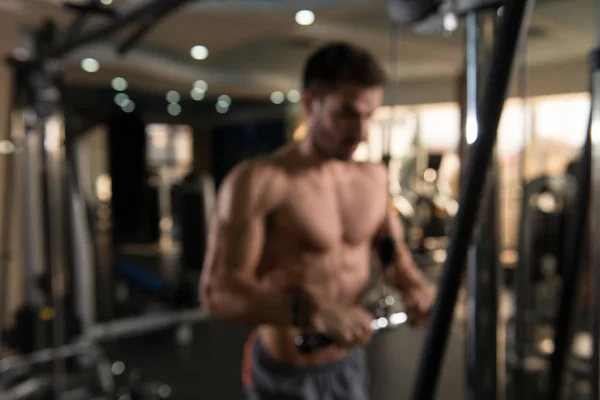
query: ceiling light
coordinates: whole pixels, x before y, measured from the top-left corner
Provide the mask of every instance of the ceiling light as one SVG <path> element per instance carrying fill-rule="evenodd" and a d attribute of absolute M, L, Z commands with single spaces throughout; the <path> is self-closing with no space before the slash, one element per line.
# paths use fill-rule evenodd
<path fill-rule="evenodd" d="M 166 100 L 170 103 L 178 103 L 181 99 L 181 98 L 180 94 L 176 91 L 169 91 L 166 95 Z"/>
<path fill-rule="evenodd" d="M 174 116 L 178 116 L 182 111 L 182 109 L 180 105 L 176 103 L 172 103 L 168 106 L 167 110 L 170 115 Z"/>
<path fill-rule="evenodd" d="M 275 104 L 280 104 L 284 102 L 285 98 L 285 97 L 283 93 L 279 91 L 276 91 L 272 93 L 270 97 L 271 101 Z"/>
<path fill-rule="evenodd" d="M 455 13 L 448 13 L 443 16 L 443 27 L 446 31 L 451 32 L 455 31 L 457 29 L 459 21 Z"/>
<path fill-rule="evenodd" d="M 87 72 L 91 73 L 95 73 L 99 70 L 100 66 L 99 62 L 95 59 L 91 58 L 87 58 L 83 60 L 82 59 L 81 65 L 82 69 Z"/>
<path fill-rule="evenodd" d="M 296 23 L 303 26 L 307 26 L 313 24 L 315 20 L 315 15 L 312 11 L 308 10 L 301 10 L 296 13 L 295 17 Z"/>
<path fill-rule="evenodd" d="M 227 95 L 220 95 L 217 100 L 217 104 L 221 105 L 222 107 L 227 108 L 231 105 L 231 97 Z"/>
<path fill-rule="evenodd" d="M 197 88 L 193 88 L 195 89 L 192 89 L 190 94 L 193 100 L 198 101 L 203 100 L 205 96 L 205 93 L 201 91 L 200 92 Z"/>
<path fill-rule="evenodd" d="M 129 100 L 129 96 L 127 94 L 123 93 L 119 93 L 114 97 L 115 102 L 117 105 L 122 107 L 125 101 Z"/>
<path fill-rule="evenodd" d="M 111 85 L 114 90 L 119 91 L 123 91 L 127 89 L 128 87 L 128 83 L 125 79 L 120 77 L 117 77 L 112 80 Z"/>
<path fill-rule="evenodd" d="M 206 92 L 208 88 L 207 82 L 206 82 L 203 80 L 197 80 L 194 84 L 194 89 L 195 89 L 202 92 Z"/>
<path fill-rule="evenodd" d="M 135 109 L 135 103 L 129 99 L 126 99 L 121 105 L 121 107 L 124 112 L 130 113 L 134 111 Z"/>
<path fill-rule="evenodd" d="M 113 0 L 101 0 L 101 3 L 105 5 L 111 5 L 113 2 Z"/>
<path fill-rule="evenodd" d="M 290 90 L 287 94 L 287 98 L 289 102 L 295 103 L 299 101 L 301 97 L 301 95 L 299 91 L 297 90 Z"/>
<path fill-rule="evenodd" d="M 228 112 L 229 107 L 224 105 L 223 104 L 218 102 L 216 105 L 216 111 L 222 114 L 224 114 Z"/>
<path fill-rule="evenodd" d="M 197 60 L 203 60 L 207 58 L 209 53 L 207 48 L 204 46 L 194 46 L 191 50 L 191 57 Z"/>

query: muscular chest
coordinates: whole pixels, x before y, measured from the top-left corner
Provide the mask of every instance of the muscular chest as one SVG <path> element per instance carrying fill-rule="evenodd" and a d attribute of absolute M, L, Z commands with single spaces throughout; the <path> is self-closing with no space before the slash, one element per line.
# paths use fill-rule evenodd
<path fill-rule="evenodd" d="M 300 244 L 317 249 L 327 249 L 342 243 L 350 245 L 360 244 L 371 239 L 378 227 L 385 212 L 386 201 L 384 188 L 378 183 L 359 173 L 346 174 L 325 172 L 305 175 L 290 181 L 288 192 L 285 200 L 273 215 L 274 233 L 294 237 Z"/>

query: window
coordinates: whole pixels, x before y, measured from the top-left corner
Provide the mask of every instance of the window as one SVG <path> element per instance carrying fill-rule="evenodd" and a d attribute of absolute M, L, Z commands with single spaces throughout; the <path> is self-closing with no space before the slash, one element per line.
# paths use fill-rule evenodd
<path fill-rule="evenodd" d="M 460 137 L 460 111 L 458 105 L 454 103 L 439 103 L 441 104 L 425 105 L 419 107 L 419 119 L 420 137 L 423 146 L 431 151 L 442 153 L 448 151 L 454 151 L 458 148 Z"/>

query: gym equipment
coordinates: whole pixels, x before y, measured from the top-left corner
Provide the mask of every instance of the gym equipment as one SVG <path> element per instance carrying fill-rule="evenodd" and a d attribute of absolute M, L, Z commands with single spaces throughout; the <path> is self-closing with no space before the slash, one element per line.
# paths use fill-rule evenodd
<path fill-rule="evenodd" d="M 515 57 L 520 41 L 525 40 L 529 20 L 533 7 L 533 1 L 513 0 L 507 2 L 497 31 L 482 103 L 476 120 L 479 127 L 477 139 L 473 145 L 461 196 L 459 210 L 453 226 L 450 245 L 433 313 L 428 329 L 412 395 L 413 400 L 433 400 L 439 375 L 463 272 L 465 259 L 479 212 L 481 199 L 493 152 L 500 117 L 506 97 Z"/>
<path fill-rule="evenodd" d="M 440 6 L 442 2 L 441 0 L 388 0 L 388 12 L 393 22 L 403 24 L 407 24 L 416 23 L 428 17 L 436 12 Z"/>
<path fill-rule="evenodd" d="M 307 334 L 303 335 L 296 336 L 295 342 L 298 350 L 301 354 L 309 354 L 319 349 L 333 344 L 332 339 L 326 335 L 322 334 Z M 372 327 L 375 332 L 385 331 L 399 327 L 405 324 L 408 320 L 406 313 L 402 312 L 394 313 L 387 316 L 380 316 L 374 319 L 371 324 Z"/>
<path fill-rule="evenodd" d="M 3 335 L 6 339 L 6 345 L 11 348 L 19 351 L 20 354 L 28 354 L 39 348 L 44 348 L 51 347 L 54 342 L 54 333 L 52 329 L 55 315 L 55 310 L 51 307 L 47 307 L 38 309 L 29 304 L 25 304 L 17 311 L 14 324 L 11 329 L 5 330 Z M 81 334 L 81 324 L 75 310 L 75 306 L 71 300 L 65 300 L 65 337 L 67 341 L 73 340 Z"/>
<path fill-rule="evenodd" d="M 161 261 L 158 257 L 150 258 L 131 260 L 122 260 L 117 262 L 115 268 L 116 275 L 115 280 L 118 293 L 118 314 L 123 316 L 143 314 L 152 309 L 183 309 L 196 306 L 198 302 L 198 285 L 200 274 L 193 271 L 180 271 L 171 279 L 164 278 L 157 270 Z M 173 259 L 169 262 L 178 262 Z"/>
<path fill-rule="evenodd" d="M 182 254 L 181 259 L 184 269 L 200 271 L 204 260 L 205 244 L 207 235 L 206 228 L 210 223 L 209 219 L 213 208 L 212 200 L 214 196 L 213 182 L 208 177 L 195 174 L 191 174 L 184 179 L 181 185 L 181 205 L 180 212 Z"/>
<path fill-rule="evenodd" d="M 591 66 L 591 129 L 593 135 L 591 147 L 591 176 L 590 221 L 589 238 L 600 238 L 600 227 L 599 223 L 600 217 L 600 146 L 597 140 L 597 133 L 600 128 L 600 72 L 598 60 L 598 48 L 594 52 L 594 61 Z M 592 326 L 591 330 L 593 347 L 591 362 L 590 384 L 591 388 L 591 398 L 595 399 L 600 398 L 600 248 L 594 240 L 588 240 L 588 247 L 587 252 L 589 253 L 592 272 Z M 596 21 L 596 43 L 600 44 L 600 25 Z M 597 10 L 600 5 L 597 1 Z"/>
<path fill-rule="evenodd" d="M 62 349 L 73 335 L 67 334 L 68 326 L 78 326 L 74 322 L 78 313 L 90 313 L 83 318 L 88 326 L 94 321 L 94 310 L 85 305 L 80 307 L 73 284 L 88 282 L 90 275 L 81 270 L 79 277 L 68 268 L 75 262 L 80 266 L 91 258 L 84 247 L 83 239 L 73 238 L 74 232 L 82 233 L 78 224 L 71 218 L 77 218 L 77 208 L 69 212 L 76 202 L 73 194 L 77 189 L 69 172 L 73 155 L 69 154 L 70 138 L 66 136 L 62 107 L 62 76 L 58 59 L 78 47 L 103 38 L 132 22 L 150 15 L 153 22 L 184 4 L 183 0 L 155 0 L 136 5 L 125 12 L 115 12 L 114 18 L 82 31 L 84 17 L 93 12 L 95 7 L 79 8 L 84 11 L 71 26 L 66 37 L 59 38 L 57 26 L 49 20 L 37 31 L 28 51 L 32 56 L 26 60 L 9 59 L 16 78 L 14 104 L 16 110 L 12 119 L 13 141 L 22 147 L 24 179 L 24 226 L 27 248 L 27 303 L 20 314 L 12 336 L 18 337 L 35 331 L 38 337 L 29 337 L 18 346 L 24 353 L 40 347 L 51 347 L 46 353 L 32 353 L 28 358 L 2 360 L 0 367 L 2 383 L 7 391 L 12 390 L 11 399 L 39 396 L 56 399 L 69 396 L 88 400 L 96 396 L 93 389 L 98 386 L 101 392 L 108 392 L 87 376 L 87 372 L 102 369 L 100 360 L 93 351 L 74 354 L 76 358 L 87 357 L 91 360 L 88 364 L 75 363 Z M 50 320 L 52 344 L 44 343 L 44 320 Z M 7 280 L 5 262 L 2 266 L 3 281 Z M 89 305 L 86 297 L 81 297 L 81 303 Z M 43 276 L 49 284 L 43 284 Z M 1 308 L 7 303 L 2 301 Z"/>
<path fill-rule="evenodd" d="M 499 373 L 503 369 L 498 367 L 499 361 L 503 359 L 503 345 L 497 332 L 499 328 L 498 309 L 500 289 L 499 246 L 498 232 L 500 227 L 498 206 L 499 186 L 497 154 L 492 154 L 487 173 L 486 186 L 467 255 L 467 294 L 470 298 L 467 310 L 467 372 L 466 397 L 475 399 L 500 397 L 504 387 L 504 377 Z M 473 142 L 478 139 L 480 127 L 478 121 L 480 115 L 483 86 L 489 70 L 489 55 L 494 39 L 489 33 L 495 31 L 497 23 L 497 7 L 487 11 L 485 4 L 480 3 L 466 13 L 466 52 L 465 56 L 466 86 L 463 108 L 465 119 L 461 137 L 461 177 L 465 179 L 467 172 L 466 168 L 468 159 L 473 157 Z"/>
<path fill-rule="evenodd" d="M 567 357 L 571 347 L 572 339 L 572 327 L 576 288 L 579 279 L 586 228 L 589 228 L 587 222 L 592 192 L 592 140 L 597 138 L 592 138 L 592 134 L 598 135 L 591 130 L 598 128 L 597 112 L 599 91 L 598 72 L 600 68 L 600 49 L 595 49 L 591 54 L 590 58 L 591 64 L 592 98 L 589 124 L 578 173 L 577 182 L 578 189 L 575 196 L 572 220 L 567 224 L 566 243 L 563 257 L 565 265 L 563 283 L 559 306 L 559 313 L 556 323 L 554 339 L 555 348 L 550 360 L 549 384 L 547 398 L 551 400 L 557 400 L 561 397 L 561 393 Z M 565 267 L 568 262 L 569 268 Z"/>
<path fill-rule="evenodd" d="M 0 393 L 10 400 L 57 399 L 52 391 L 52 362 L 57 357 L 63 358 L 66 362 L 69 375 L 65 377 L 65 389 L 61 394 L 62 398 L 78 400 L 103 399 L 116 399 L 161 400 L 170 398 L 172 392 L 170 386 L 160 382 L 146 381 L 141 370 L 133 369 L 125 376 L 125 366 L 122 362 L 110 363 L 101 349 L 89 342 L 78 342 L 73 344 L 56 349 L 50 349 L 37 352 L 25 357 L 11 357 L 0 360 Z"/>
<path fill-rule="evenodd" d="M 0 255 L 0 359 L 4 356 L 5 330 L 6 317 L 8 313 L 9 304 L 8 300 L 9 296 L 9 280 L 10 264 L 12 260 L 11 247 L 12 230 L 14 225 L 13 217 L 14 209 L 14 193 L 6 188 L 12 187 L 13 179 L 15 172 L 15 149 L 6 156 L 4 172 L 4 187 L 2 203 L 3 204 L 2 217 L 3 222 L 0 233 L 0 247 L 4 253 Z"/>
<path fill-rule="evenodd" d="M 114 392 L 115 383 L 110 370 L 110 364 L 100 349 L 89 343 L 79 343 L 59 348 L 40 351 L 26 357 L 20 356 L 6 358 L 0 361 L 0 393 L 6 394 L 8 399 L 17 400 L 35 398 L 55 398 L 54 383 L 53 364 L 57 357 L 64 361 L 69 374 L 62 377 L 63 381 L 63 395 L 76 399 L 86 400 Z"/>
<path fill-rule="evenodd" d="M 212 318 L 204 311 L 196 309 L 181 311 L 157 312 L 142 316 L 137 317 L 125 318 L 103 324 L 96 324 L 89 332 L 85 338 L 89 340 L 102 341 L 134 336 L 171 327 L 182 326 L 189 324 L 202 322 L 210 320 Z"/>
<path fill-rule="evenodd" d="M 514 327 L 514 342 L 509 351 L 510 356 L 511 384 L 516 399 L 527 399 L 540 393 L 540 385 L 532 384 L 530 362 L 531 358 L 540 356 L 538 346 L 547 339 L 538 335 L 549 324 L 554 323 L 557 315 L 557 306 L 554 300 L 559 295 L 560 277 L 571 268 L 571 263 L 564 259 L 563 251 L 564 243 L 564 232 L 573 203 L 572 195 L 575 191 L 575 182 L 572 176 L 541 176 L 525 184 L 523 189 L 518 250 L 520 255 L 515 274 L 515 313 L 514 320 L 509 321 L 510 327 Z"/>
<path fill-rule="evenodd" d="M 171 389 L 169 386 L 159 382 L 145 382 L 142 371 L 138 369 L 133 369 L 128 375 L 128 379 L 124 385 L 116 391 L 116 399 L 147 400 L 161 400 L 171 398 Z"/>

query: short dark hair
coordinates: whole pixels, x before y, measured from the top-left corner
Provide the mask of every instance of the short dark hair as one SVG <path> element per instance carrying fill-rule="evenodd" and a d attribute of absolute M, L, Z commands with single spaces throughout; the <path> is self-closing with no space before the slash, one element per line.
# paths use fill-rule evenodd
<path fill-rule="evenodd" d="M 328 44 L 316 50 L 307 60 L 303 74 L 303 89 L 321 95 L 335 91 L 339 85 L 344 83 L 355 84 L 366 88 L 386 85 L 386 73 L 373 55 L 366 50 L 359 47 L 346 43 L 337 42 Z"/>

